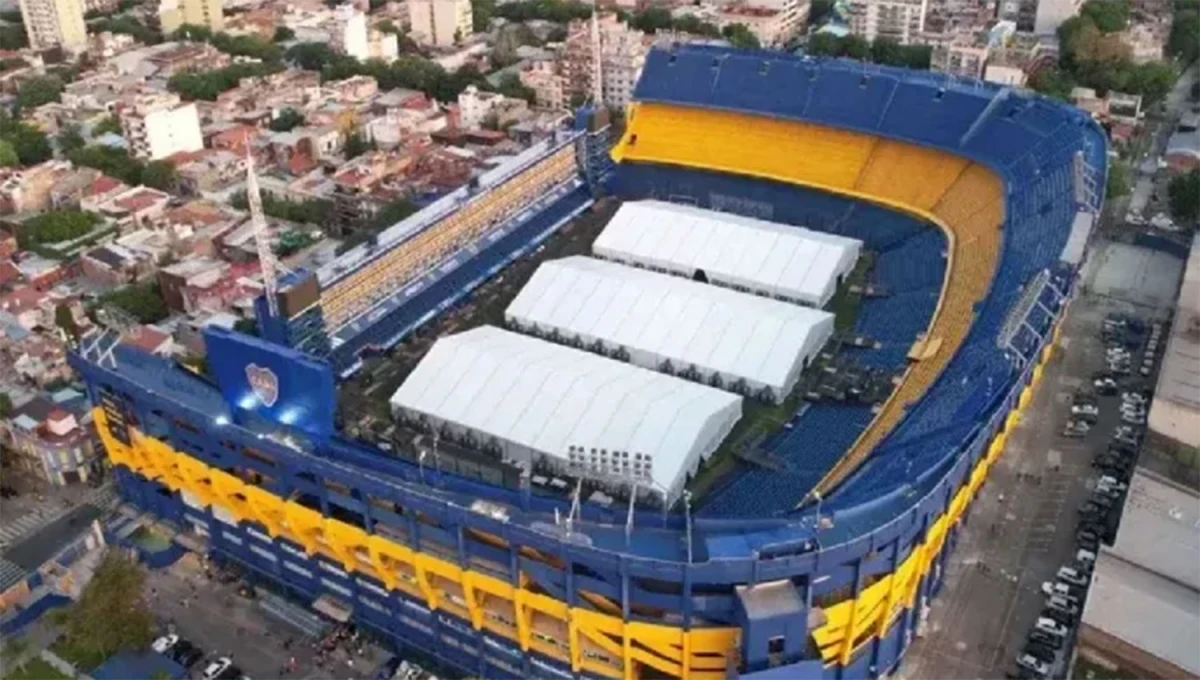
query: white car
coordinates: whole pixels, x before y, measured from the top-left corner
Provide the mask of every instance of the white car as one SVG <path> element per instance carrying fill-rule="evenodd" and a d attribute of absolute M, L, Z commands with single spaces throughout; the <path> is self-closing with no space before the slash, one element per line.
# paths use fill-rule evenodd
<path fill-rule="evenodd" d="M 1068 634 L 1065 626 L 1058 622 L 1048 617 L 1039 617 L 1035 625 L 1035 629 L 1042 631 L 1048 634 L 1064 637 Z"/>
<path fill-rule="evenodd" d="M 151 647 L 153 651 L 160 654 L 164 654 L 167 652 L 177 644 L 179 640 L 179 636 L 175 634 L 171 634 L 162 636 L 153 641 Z"/>
<path fill-rule="evenodd" d="M 1032 672 L 1040 677 L 1044 677 L 1048 675 L 1050 670 L 1047 664 L 1030 654 L 1024 654 L 1017 659 L 1017 665 L 1022 668 Z"/>
<path fill-rule="evenodd" d="M 1096 405 L 1087 403 L 1073 405 L 1071 411 L 1073 415 L 1095 416 L 1099 416 L 1099 410 Z"/>
<path fill-rule="evenodd" d="M 227 670 L 233 663 L 231 659 L 227 657 L 221 657 L 207 665 L 204 670 L 203 675 L 203 680 L 214 680 Z"/>
<path fill-rule="evenodd" d="M 1081 587 L 1085 587 L 1088 583 L 1087 577 L 1072 567 L 1061 567 L 1058 571 L 1056 575 L 1059 580 L 1065 583 Z"/>
<path fill-rule="evenodd" d="M 1065 597 L 1070 596 L 1070 588 L 1066 584 L 1059 582 L 1053 582 L 1047 581 L 1042 583 L 1041 587 L 1042 593 L 1048 597 Z"/>

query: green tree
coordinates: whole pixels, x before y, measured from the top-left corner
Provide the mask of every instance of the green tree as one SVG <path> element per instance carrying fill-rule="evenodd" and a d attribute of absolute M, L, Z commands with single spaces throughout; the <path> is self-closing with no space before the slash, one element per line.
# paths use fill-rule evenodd
<path fill-rule="evenodd" d="M 262 76 L 280 71 L 284 67 L 276 62 L 269 63 L 235 63 L 223 68 L 204 71 L 191 71 L 176 73 L 167 82 L 168 89 L 187 100 L 197 100 L 214 101 L 220 94 L 237 86 L 242 78 Z"/>
<path fill-rule="evenodd" d="M 178 172 L 173 164 L 166 160 L 156 160 L 148 163 L 142 169 L 140 180 L 143 185 L 163 191 L 172 192 L 178 188 L 179 182 Z"/>
<path fill-rule="evenodd" d="M 1200 218 L 1200 169 L 1194 169 L 1186 174 L 1177 176 L 1171 180 L 1168 186 L 1168 194 L 1170 210 L 1173 216 L 1179 223 L 1187 225 L 1195 224 Z"/>
<path fill-rule="evenodd" d="M 397 199 L 383 206 L 370 222 L 370 229 L 378 231 L 390 227 L 408 217 L 417 211 L 417 206 L 407 199 Z"/>
<path fill-rule="evenodd" d="M 1071 91 L 1074 87 L 1074 83 L 1070 74 L 1064 70 L 1057 68 L 1045 68 L 1036 72 L 1029 80 L 1029 88 L 1044 95 L 1069 103 Z"/>
<path fill-rule="evenodd" d="M 1173 65 L 1159 61 L 1152 61 L 1132 67 L 1129 71 L 1124 91 L 1135 94 L 1140 94 L 1144 99 L 1147 105 L 1162 101 L 1172 90 L 1178 78 L 1178 74 Z"/>
<path fill-rule="evenodd" d="M 808 21 L 808 26 L 820 26 L 825 22 L 826 18 L 832 11 L 834 4 L 833 0 L 813 0 L 810 6 Z"/>
<path fill-rule="evenodd" d="M 296 127 L 304 124 L 305 118 L 300 112 L 291 107 L 284 108 L 271 122 L 269 126 L 272 131 L 283 132 L 289 131 Z"/>
<path fill-rule="evenodd" d="M 293 30 L 286 26 L 278 26 L 275 30 L 272 39 L 276 43 L 289 41 L 295 39 L 295 34 Z"/>
<path fill-rule="evenodd" d="M 69 306 L 65 303 L 59 303 L 55 308 L 55 324 L 60 328 L 73 340 L 78 340 L 79 330 L 71 310 Z"/>
<path fill-rule="evenodd" d="M 735 23 L 725 26 L 722 30 L 722 34 L 731 45 L 738 48 L 747 49 L 759 49 L 761 45 L 756 35 L 752 32 L 743 24 Z"/>
<path fill-rule="evenodd" d="M 20 165 L 20 158 L 12 143 L 4 139 L 0 139 L 0 167 L 12 167 Z"/>
<path fill-rule="evenodd" d="M 89 33 L 109 32 L 129 35 L 147 45 L 154 45 L 162 42 L 163 38 L 161 32 L 144 24 L 135 16 L 131 14 L 121 14 L 102 18 L 88 24 Z"/>
<path fill-rule="evenodd" d="M 90 145 L 68 154 L 68 159 L 77 165 L 96 169 L 129 185 L 134 186 L 144 183 L 142 175 L 145 167 L 141 162 L 133 158 L 124 150 L 117 148 L 95 145 Z"/>
<path fill-rule="evenodd" d="M 18 243 L 24 248 L 76 239 L 88 234 L 94 227 L 102 222 L 102 218 L 94 213 L 77 210 L 55 210 L 31 217 L 22 224 L 17 233 Z"/>
<path fill-rule="evenodd" d="M 348 133 L 345 138 L 343 150 L 344 155 L 347 160 L 355 158 L 371 150 L 372 144 L 365 139 L 359 130 L 356 129 Z"/>
<path fill-rule="evenodd" d="M 496 4 L 496 0 L 471 0 L 473 27 L 473 31 L 477 33 L 483 33 L 489 31 L 495 12 Z"/>
<path fill-rule="evenodd" d="M 1081 15 L 1095 24 L 1098 29 L 1105 33 L 1112 33 L 1124 30 L 1128 22 L 1130 7 L 1127 0 L 1090 0 L 1082 6 Z"/>
<path fill-rule="evenodd" d="M 60 151 L 66 154 L 86 146 L 86 142 L 78 126 L 71 124 L 63 127 L 57 136 L 57 145 Z"/>
<path fill-rule="evenodd" d="M 7 418 L 12 413 L 13 407 L 12 401 L 10 395 L 6 392 L 0 392 L 0 418 Z"/>
<path fill-rule="evenodd" d="M 143 324 L 151 324 L 165 319 L 169 314 L 169 310 L 162 297 L 161 292 L 156 282 L 147 282 L 132 284 L 105 294 L 101 298 L 102 304 L 110 304 L 123 310 L 131 315 Z"/>
<path fill-rule="evenodd" d="M 320 71 L 334 59 L 334 53 L 327 43 L 309 42 L 303 42 L 290 46 L 284 54 L 285 59 L 300 68 L 305 70 Z"/>
<path fill-rule="evenodd" d="M 1177 8 L 1173 17 L 1171 29 L 1166 47 L 1168 53 L 1184 64 L 1190 64 L 1200 58 L 1200 8 L 1193 7 L 1188 9 Z"/>
<path fill-rule="evenodd" d="M 1132 180 L 1132 175 L 1130 167 L 1127 162 L 1117 161 L 1110 164 L 1109 173 L 1107 178 L 1106 195 L 1107 199 L 1119 198 L 1128 194 L 1131 188 Z"/>
<path fill-rule="evenodd" d="M 23 25 L 5 25 L 0 27 L 0 49 L 16 51 L 27 48 L 28 44 L 27 34 Z"/>
<path fill-rule="evenodd" d="M 142 649 L 151 640 L 155 624 L 155 617 L 143 601 L 144 573 L 135 562 L 120 551 L 110 551 L 76 602 L 70 606 L 65 619 L 63 644 L 77 653 L 71 656 L 96 659 L 104 659 L 120 651 Z"/>
<path fill-rule="evenodd" d="M 836 56 L 840 54 L 841 48 L 841 39 L 832 33 L 818 33 L 812 36 L 805 47 L 805 51 L 809 54 L 816 56 Z"/>
<path fill-rule="evenodd" d="M 121 135 L 122 131 L 120 123 L 116 116 L 110 115 L 105 117 L 93 126 L 92 133 L 93 137 L 98 137 L 110 133 Z"/>
<path fill-rule="evenodd" d="M 522 99 L 530 103 L 534 102 L 536 98 L 536 92 L 531 88 L 524 85 L 516 74 L 506 73 L 500 80 L 496 90 L 499 93 L 507 97 L 518 99 Z"/>
<path fill-rule="evenodd" d="M 18 107 L 22 110 L 30 110 L 47 103 L 59 101 L 64 86 L 62 80 L 56 76 L 48 75 L 31 77 L 23 82 L 18 90 L 16 101 Z"/>

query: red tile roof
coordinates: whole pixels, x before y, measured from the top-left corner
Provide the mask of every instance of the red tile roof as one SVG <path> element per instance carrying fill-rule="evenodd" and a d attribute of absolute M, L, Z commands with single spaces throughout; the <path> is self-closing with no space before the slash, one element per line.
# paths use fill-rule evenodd
<path fill-rule="evenodd" d="M 139 327 L 124 339 L 124 343 L 138 347 L 148 352 L 155 352 L 171 337 L 166 333 L 157 329 L 143 325 Z"/>

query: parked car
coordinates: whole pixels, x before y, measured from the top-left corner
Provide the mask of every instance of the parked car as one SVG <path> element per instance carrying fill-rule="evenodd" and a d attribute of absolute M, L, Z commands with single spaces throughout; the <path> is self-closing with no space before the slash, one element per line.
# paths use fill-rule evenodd
<path fill-rule="evenodd" d="M 203 657 L 203 652 L 193 644 L 185 640 L 180 640 L 170 651 L 169 657 L 185 668 L 189 669 L 196 665 Z"/>
<path fill-rule="evenodd" d="M 1059 580 L 1070 584 L 1085 587 L 1088 583 L 1088 579 L 1086 575 L 1071 567 L 1064 566 L 1059 569 L 1056 575 Z"/>
<path fill-rule="evenodd" d="M 152 642 L 151 649 L 155 652 L 161 654 L 165 654 L 175 646 L 180 640 L 179 636 L 175 634 L 169 634 L 156 639 Z"/>
<path fill-rule="evenodd" d="M 203 680 L 216 680 L 219 678 L 223 678 L 226 671 L 233 666 L 232 660 L 227 657 L 221 657 L 207 664 L 203 672 Z"/>
<path fill-rule="evenodd" d="M 1065 627 L 1073 626 L 1075 622 L 1075 617 L 1066 612 L 1047 606 L 1041 611 L 1041 616 L 1055 621 Z"/>
<path fill-rule="evenodd" d="M 1061 638 L 1065 638 L 1068 632 L 1065 626 L 1051 618 L 1040 616 L 1035 623 L 1035 629 L 1051 635 L 1056 635 Z"/>
<path fill-rule="evenodd" d="M 1049 665 L 1032 655 L 1024 654 L 1017 658 L 1017 665 L 1034 673 L 1040 678 L 1047 676 L 1050 670 Z"/>
<path fill-rule="evenodd" d="M 1028 642 L 1023 647 L 1021 651 L 1022 655 L 1030 655 L 1035 657 L 1047 664 L 1051 664 L 1055 661 L 1057 654 L 1053 648 L 1033 642 Z"/>
<path fill-rule="evenodd" d="M 1051 635 L 1039 630 L 1034 630 L 1029 633 L 1028 640 L 1047 646 L 1053 649 L 1060 649 L 1064 641 L 1057 636 Z"/>

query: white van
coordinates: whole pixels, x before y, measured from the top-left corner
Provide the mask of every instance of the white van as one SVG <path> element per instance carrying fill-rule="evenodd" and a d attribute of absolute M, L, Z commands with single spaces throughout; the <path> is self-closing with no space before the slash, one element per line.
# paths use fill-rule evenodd
<path fill-rule="evenodd" d="M 1079 549 L 1076 554 L 1076 561 L 1082 565 L 1086 565 L 1089 569 L 1093 567 L 1097 557 L 1096 553 L 1092 551 L 1084 549 Z"/>
<path fill-rule="evenodd" d="M 1057 578 L 1066 583 L 1078 586 L 1085 586 L 1088 584 L 1087 577 L 1072 567 L 1068 567 L 1064 566 L 1059 569 L 1057 573 Z"/>
<path fill-rule="evenodd" d="M 1066 627 L 1051 618 L 1045 617 L 1039 617 L 1035 624 L 1036 629 L 1046 633 L 1060 637 L 1065 637 L 1067 633 Z"/>

